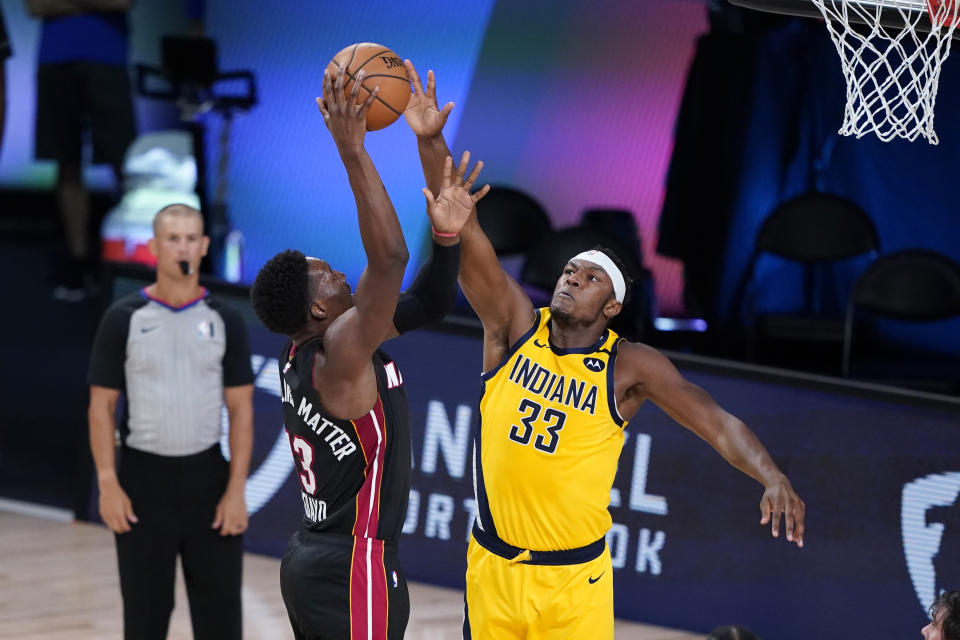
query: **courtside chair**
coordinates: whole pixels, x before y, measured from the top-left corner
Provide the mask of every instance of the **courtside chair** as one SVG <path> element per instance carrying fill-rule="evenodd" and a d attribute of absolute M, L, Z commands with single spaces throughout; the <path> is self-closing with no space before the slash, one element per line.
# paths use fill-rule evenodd
<path fill-rule="evenodd" d="M 960 265 L 944 255 L 929 250 L 914 249 L 900 251 L 880 258 L 871 264 L 857 280 L 849 297 L 844 326 L 842 370 L 844 376 L 851 376 L 854 343 L 858 341 L 859 377 L 935 391 L 960 392 L 960 338 L 955 330 L 945 324 L 939 326 L 918 324 L 951 321 L 960 322 Z M 894 344 L 898 325 L 893 323 L 909 323 L 915 334 L 918 327 L 929 337 L 929 346 Z M 871 318 L 888 321 L 883 331 L 865 321 Z"/>
<path fill-rule="evenodd" d="M 747 358 L 756 361 L 762 348 L 775 346 L 786 347 L 786 353 L 810 354 L 826 348 L 835 355 L 842 342 L 844 317 L 843 308 L 846 292 L 840 294 L 832 311 L 826 301 L 825 281 L 834 284 L 830 278 L 837 278 L 840 287 L 851 286 L 855 276 L 849 276 L 849 285 L 842 282 L 843 270 L 839 268 L 842 262 L 859 256 L 875 258 L 880 248 L 875 227 L 866 212 L 850 200 L 828 193 L 812 192 L 785 201 L 772 210 L 758 231 L 754 249 L 740 284 L 737 297 L 747 328 Z M 799 310 L 790 312 L 761 312 L 756 305 L 761 290 L 755 280 L 758 261 L 763 254 L 770 254 L 803 265 L 802 303 Z M 784 286 L 783 282 L 773 282 L 771 286 Z"/>
<path fill-rule="evenodd" d="M 551 230 L 551 222 L 546 212 L 539 202 L 529 195 L 512 187 L 502 186 L 492 186 L 489 192 L 477 205 L 479 223 L 493 246 L 498 256 L 506 256 L 524 253 L 531 249 L 540 238 Z"/>

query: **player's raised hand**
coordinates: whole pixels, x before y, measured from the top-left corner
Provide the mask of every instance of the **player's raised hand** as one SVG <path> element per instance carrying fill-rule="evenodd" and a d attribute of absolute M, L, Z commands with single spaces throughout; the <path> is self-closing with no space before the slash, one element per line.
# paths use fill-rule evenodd
<path fill-rule="evenodd" d="M 764 525 L 770 522 L 772 535 L 778 538 L 781 519 L 781 515 L 786 519 L 786 536 L 788 541 L 795 542 L 798 547 L 803 547 L 805 523 L 805 504 L 795 492 L 788 479 L 784 477 L 767 486 L 760 503 L 760 507 L 762 518 L 760 524 Z"/>
<path fill-rule="evenodd" d="M 427 201 L 427 212 L 435 233 L 442 237 L 452 236 L 458 234 L 469 218 L 474 205 L 489 192 L 490 186 L 486 185 L 471 195 L 470 191 L 483 167 L 483 161 L 477 162 L 472 171 L 465 177 L 466 171 L 469 166 L 470 155 L 469 151 L 465 151 L 458 166 L 454 172 L 452 158 L 448 156 L 444 164 L 442 187 L 436 199 L 428 188 L 422 189 Z"/>
<path fill-rule="evenodd" d="M 340 152 L 362 148 L 366 130 L 366 115 L 379 91 L 379 85 L 373 89 L 362 104 L 356 105 L 357 97 L 366 74 L 362 69 L 355 78 L 349 95 L 345 94 L 344 88 L 346 81 L 344 68 L 341 64 L 334 79 L 329 72 L 325 70 L 323 77 L 323 97 L 317 97 L 316 102 L 326 124 Z"/>
<path fill-rule="evenodd" d="M 417 136 L 424 137 L 432 137 L 440 134 L 454 106 L 454 102 L 448 102 L 441 110 L 438 106 L 436 95 L 436 86 L 434 72 L 429 69 L 427 75 L 427 84 L 425 90 L 412 62 L 408 59 L 404 61 L 413 86 L 413 91 L 403 115 L 410 127 Z"/>
<path fill-rule="evenodd" d="M 136 524 L 138 520 L 132 509 L 132 504 L 128 496 L 116 480 L 100 484 L 99 507 L 100 515 L 105 524 L 115 533 L 121 534 L 131 531 L 131 524 Z"/>

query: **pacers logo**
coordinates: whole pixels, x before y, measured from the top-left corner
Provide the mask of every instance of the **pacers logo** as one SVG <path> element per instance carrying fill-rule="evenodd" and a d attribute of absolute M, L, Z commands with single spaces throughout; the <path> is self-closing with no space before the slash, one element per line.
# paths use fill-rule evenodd
<path fill-rule="evenodd" d="M 603 361 L 597 358 L 593 357 L 586 357 L 583 361 L 585 366 L 590 370 L 596 372 L 604 371 L 605 365 Z"/>
<path fill-rule="evenodd" d="M 922 477 L 905 484 L 902 492 L 901 515 L 904 552 L 908 571 L 920 603 L 924 610 L 928 610 L 937 596 L 945 589 L 955 584 L 956 576 L 955 572 L 960 556 L 960 472 L 949 472 Z"/>

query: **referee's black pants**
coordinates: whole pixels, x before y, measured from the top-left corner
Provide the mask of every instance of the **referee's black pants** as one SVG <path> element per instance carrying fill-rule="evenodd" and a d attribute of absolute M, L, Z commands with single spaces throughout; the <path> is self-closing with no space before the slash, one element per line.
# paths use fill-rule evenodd
<path fill-rule="evenodd" d="M 128 640 L 163 640 L 166 636 L 173 607 L 176 559 L 180 554 L 189 602 L 194 638 L 198 640 L 225 639 L 236 640 L 242 637 L 241 608 L 242 536 L 221 537 L 219 531 L 212 529 L 216 507 L 226 487 L 230 467 L 216 445 L 200 453 L 181 457 L 160 456 L 124 447 L 119 467 L 119 482 L 129 497 L 138 520 L 127 533 L 116 535 L 120 581 L 124 613 L 124 637 Z"/>

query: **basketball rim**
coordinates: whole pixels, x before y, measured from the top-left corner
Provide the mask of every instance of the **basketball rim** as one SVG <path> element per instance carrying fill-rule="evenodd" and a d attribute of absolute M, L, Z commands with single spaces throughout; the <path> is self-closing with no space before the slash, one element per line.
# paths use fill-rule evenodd
<path fill-rule="evenodd" d="M 904 29 L 904 18 L 898 9 L 923 13 L 915 28 L 921 32 L 929 32 L 932 26 L 930 19 L 931 3 L 940 4 L 952 4 L 960 0 L 842 0 L 856 3 L 866 8 L 882 6 L 879 24 L 890 29 Z M 730 4 L 750 9 L 774 13 L 819 19 L 823 18 L 821 12 L 811 0 L 727 0 Z M 853 11 L 849 15 L 850 22 L 871 26 Z M 954 40 L 960 40 L 960 28 L 953 35 Z"/>

